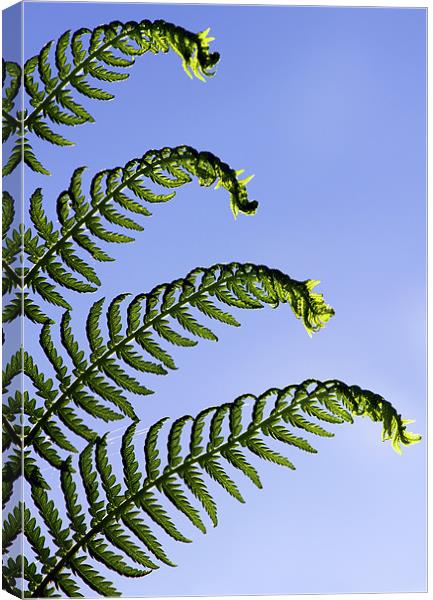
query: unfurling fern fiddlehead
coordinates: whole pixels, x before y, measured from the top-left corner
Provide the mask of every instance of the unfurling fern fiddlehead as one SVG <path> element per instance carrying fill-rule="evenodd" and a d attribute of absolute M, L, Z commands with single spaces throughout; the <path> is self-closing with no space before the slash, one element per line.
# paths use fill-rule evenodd
<path fill-rule="evenodd" d="M 124 23 L 116 22 L 99 26 L 92 30 L 83 28 L 73 33 L 66 31 L 58 40 L 52 53 L 53 41 L 46 44 L 39 54 L 27 60 L 24 66 L 24 80 L 25 90 L 30 99 L 28 108 L 13 115 L 14 104 L 21 82 L 21 67 L 15 63 L 3 62 L 3 142 L 15 133 L 17 138 L 8 161 L 3 168 L 3 176 L 9 175 L 22 160 L 34 171 L 44 174 L 50 174 L 36 157 L 28 140 L 28 134 L 33 133 L 42 139 L 59 146 L 71 145 L 70 141 L 51 130 L 48 121 L 59 125 L 74 126 L 94 121 L 88 110 L 75 99 L 71 89 L 87 98 L 99 100 L 110 100 L 115 97 L 110 93 L 90 83 L 88 79 L 106 82 L 113 82 L 127 79 L 130 75 L 123 70 L 134 65 L 136 57 L 149 52 L 155 54 L 172 50 L 181 57 L 183 69 L 191 77 L 195 76 L 203 81 L 214 74 L 213 69 L 220 58 L 217 52 L 209 53 L 209 43 L 214 39 L 207 36 L 209 30 L 195 34 L 175 25 L 160 20 L 153 22 L 144 20 L 139 23 L 133 22 Z"/>
<path fill-rule="evenodd" d="M 239 397 L 232 403 L 206 409 L 195 417 L 185 416 L 174 422 L 166 436 L 167 456 L 162 458 L 161 431 L 166 419 L 162 419 L 149 428 L 144 447 L 145 469 L 140 467 L 143 459 L 137 456 L 134 441 L 136 423 L 127 428 L 122 440 L 123 484 L 114 476 L 107 449 L 107 436 L 98 438 L 84 449 L 79 458 L 79 470 L 88 505 L 89 521 L 78 497 L 75 475 L 69 458 L 61 468 L 61 484 L 67 507 L 68 525 L 64 525 L 58 511 L 43 488 L 32 488 L 32 497 L 54 543 L 58 549 L 46 568 L 33 574 L 26 596 L 35 597 L 53 595 L 55 588 L 67 594 L 77 587 L 76 581 L 81 580 L 98 593 L 104 595 L 118 594 L 112 583 L 100 575 L 88 559 L 99 562 L 118 574 L 128 577 L 138 577 L 148 574 L 159 567 L 158 562 L 173 566 L 152 527 L 156 525 L 175 540 L 185 542 L 190 541 L 179 529 L 160 501 L 164 497 L 197 528 L 205 534 L 206 528 L 202 515 L 195 504 L 201 505 L 213 525 L 217 525 L 217 506 L 205 479 L 211 479 L 240 502 L 244 500 L 232 473 L 239 471 L 261 489 L 262 484 L 254 462 L 259 458 L 293 469 L 293 461 L 274 449 L 272 439 L 298 450 L 316 453 L 307 435 L 329 437 L 335 435 L 325 427 L 352 421 L 354 416 L 364 416 L 383 424 L 383 439 L 391 439 L 394 450 L 400 452 L 400 446 L 416 443 L 420 437 L 406 431 L 406 423 L 388 402 L 376 394 L 335 380 L 324 382 L 308 380 L 299 385 L 292 385 L 281 390 L 273 388 L 257 397 L 251 394 Z M 36 529 L 34 517 L 26 509 L 25 518 L 25 531 L 38 555 L 43 555 L 47 548 Z M 17 512 L 9 515 L 7 545 L 16 530 Z M 111 547 L 120 551 L 137 566 L 132 566 Z M 184 441 L 187 429 L 189 442 L 186 447 Z"/>

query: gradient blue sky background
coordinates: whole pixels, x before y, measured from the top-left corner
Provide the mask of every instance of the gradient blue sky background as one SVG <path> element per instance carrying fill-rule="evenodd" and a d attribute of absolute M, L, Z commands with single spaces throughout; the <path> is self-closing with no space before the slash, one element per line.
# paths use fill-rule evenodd
<path fill-rule="evenodd" d="M 87 104 L 97 123 L 63 131 L 78 144 L 72 149 L 57 149 L 36 141 L 37 154 L 53 173 L 49 179 L 26 171 L 25 198 L 40 185 L 51 213 L 74 168 L 87 164 L 89 174 L 125 163 L 149 149 L 184 144 L 211 151 L 235 167 L 256 175 L 249 187 L 251 197 L 261 202 L 256 217 L 231 218 L 226 193 L 188 186 L 169 204 L 157 208 L 134 244 L 110 250 L 119 261 L 100 267 L 106 298 L 124 291 L 137 293 L 186 274 L 192 267 L 226 261 L 257 262 L 281 269 L 297 279 L 320 279 L 322 291 L 337 313 L 326 328 L 311 339 L 286 307 L 240 315 L 241 329 L 221 328 L 219 344 L 203 342 L 197 348 L 174 353 L 179 370 L 152 382 L 156 395 L 143 399 L 139 411 L 147 426 L 165 414 L 175 417 L 234 399 L 237 395 L 302 381 L 306 378 L 335 378 L 376 391 L 395 404 L 404 417 L 417 419 L 413 430 L 425 435 L 426 398 L 425 285 L 425 172 L 425 55 L 426 11 L 421 9 L 382 9 L 68 3 L 26 3 L 24 9 L 26 59 L 67 29 L 90 28 L 111 20 L 165 19 L 197 32 L 210 26 L 221 58 L 216 77 L 205 84 L 187 79 L 175 54 L 139 58 L 129 80 L 112 87 L 117 98 L 112 102 Z M 425 443 L 406 450 L 401 458 L 380 441 L 380 426 L 359 419 L 354 426 L 340 427 L 335 438 L 318 444 L 319 456 L 293 456 L 298 469 L 294 474 L 271 464 L 260 464 L 265 490 L 259 491 L 244 480 L 245 506 L 220 493 L 220 525 L 205 536 L 195 532 L 193 545 L 167 544 L 177 569 L 164 568 L 141 581 L 125 580 L 121 588 L 127 596 L 426 591 Z M 94 297 L 74 297 L 75 321 L 78 331 Z M 34 344 L 32 326 L 28 326 L 28 344 Z"/>

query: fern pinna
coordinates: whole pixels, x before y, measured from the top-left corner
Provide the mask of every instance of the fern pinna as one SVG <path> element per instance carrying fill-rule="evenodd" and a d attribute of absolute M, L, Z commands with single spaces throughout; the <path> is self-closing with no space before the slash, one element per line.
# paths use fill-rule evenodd
<path fill-rule="evenodd" d="M 191 541 L 176 522 L 180 512 L 204 534 L 208 522 L 217 525 L 217 505 L 212 486 L 219 486 L 243 503 L 237 471 L 261 489 L 262 485 L 258 470 L 260 458 L 294 470 L 293 462 L 275 447 L 279 442 L 297 450 L 315 452 L 311 437 L 333 437 L 332 427 L 362 415 L 383 423 L 383 439 L 390 439 L 396 451 L 421 439 L 405 430 L 407 423 L 383 397 L 336 380 L 321 382 L 312 379 L 283 389 L 272 388 L 260 395 L 246 394 L 229 403 L 204 409 L 195 417 L 185 416 L 168 425 L 166 417 L 149 426 L 143 447 L 140 452 L 138 408 L 152 392 L 154 378 L 176 368 L 175 347 L 194 347 L 200 339 L 218 341 L 210 322 L 239 327 L 238 312 L 288 304 L 310 335 L 323 327 L 335 312 L 314 289 L 318 280 L 297 281 L 279 270 L 263 265 L 235 262 L 192 269 L 186 276 L 131 297 L 127 292 L 110 299 L 98 295 L 91 303 L 80 335 L 75 327 L 73 307 L 65 291 L 92 294 L 103 288 L 95 263 L 111 261 L 110 245 L 134 242 L 131 232 L 139 232 L 152 204 L 172 201 L 178 188 L 196 180 L 200 186 L 222 188 L 228 193 L 232 214 L 254 215 L 258 203 L 248 197 L 247 178 L 212 153 L 185 146 L 148 151 L 123 165 L 97 172 L 86 186 L 84 166 L 73 171 L 67 188 L 57 196 L 55 218 L 50 217 L 42 187 L 35 189 L 28 200 L 29 227 L 22 224 L 12 191 L 4 189 L 2 203 L 4 321 L 6 348 L 10 349 L 17 319 L 28 319 L 30 326 L 38 330 L 39 349 L 45 358 L 48 370 L 28 348 L 15 347 L 3 367 L 3 508 L 3 586 L 19 597 L 82 596 L 89 590 L 103 596 L 119 595 L 122 577 L 143 577 L 164 565 L 175 566 L 164 545 L 163 536 L 182 542 Z M 126 71 L 143 53 L 177 52 L 188 75 L 202 80 L 213 75 L 219 54 L 210 50 L 209 30 L 195 34 L 168 22 L 146 20 L 68 31 L 20 66 L 7 60 L 3 64 L 3 141 L 11 145 L 2 172 L 6 178 L 21 164 L 38 173 L 48 174 L 31 145 L 34 135 L 54 145 L 66 146 L 72 143 L 52 127 L 77 126 L 94 120 L 80 99 L 109 100 L 114 96 L 93 81 L 113 82 L 128 78 Z M 103 433 L 106 423 L 124 423 L 120 446 L 121 466 L 112 459 L 110 432 Z M 20 495 L 21 479 L 25 481 L 25 500 Z M 21 552 L 24 537 L 29 552 Z"/>

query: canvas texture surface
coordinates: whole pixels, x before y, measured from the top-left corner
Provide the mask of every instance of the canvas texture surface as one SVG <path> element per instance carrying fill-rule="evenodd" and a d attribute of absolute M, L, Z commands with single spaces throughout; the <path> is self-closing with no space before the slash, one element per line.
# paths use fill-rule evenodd
<path fill-rule="evenodd" d="M 426 591 L 426 274 L 426 75 L 426 10 L 412 9 L 48 2 L 22 2 L 3 11 L 3 538 L 3 590 L 17 597 L 127 597 Z"/>

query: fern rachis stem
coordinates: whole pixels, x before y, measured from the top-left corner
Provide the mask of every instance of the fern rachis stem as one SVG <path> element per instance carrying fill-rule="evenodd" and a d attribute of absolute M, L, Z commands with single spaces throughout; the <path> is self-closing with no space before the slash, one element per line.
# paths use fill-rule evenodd
<path fill-rule="evenodd" d="M 189 302 L 193 299 L 211 291 L 223 283 L 230 281 L 236 278 L 237 274 L 220 281 L 217 281 L 206 287 L 202 288 L 181 301 L 171 306 L 167 310 L 162 312 L 144 325 L 138 328 L 110 348 L 78 376 L 60 396 L 48 409 L 43 416 L 32 428 L 25 438 L 24 443 L 25 447 L 29 445 L 45 421 L 64 403 L 69 400 L 69 394 L 77 388 L 83 381 L 87 375 L 97 368 L 99 364 L 115 353 L 121 347 L 134 339 L 137 335 L 149 329 L 156 323 L 165 317 L 170 315 L 172 311 Z M 247 273 L 244 277 L 248 277 Z"/>
<path fill-rule="evenodd" d="M 89 530 L 85 536 L 76 542 L 74 546 L 68 551 L 45 577 L 31 597 L 40 597 L 48 584 L 59 571 L 68 564 L 69 560 L 96 535 L 113 519 L 117 518 L 125 512 L 129 505 L 134 504 L 140 497 L 153 488 L 157 488 L 167 479 L 173 475 L 178 474 L 188 465 L 205 461 L 215 455 L 219 455 L 222 451 L 238 444 L 242 445 L 242 441 L 251 436 L 259 430 L 275 421 L 278 422 L 282 414 L 291 412 L 298 407 L 294 399 L 289 406 L 284 406 L 279 410 L 275 410 L 265 419 L 253 426 L 250 424 L 245 431 L 237 436 L 230 435 L 228 441 L 207 451 L 200 455 L 196 456 L 189 454 L 181 465 L 171 468 L 166 467 L 161 475 L 157 478 L 152 480 L 146 479 L 142 489 L 127 498 L 113 510 L 107 513 L 99 523 Z"/>

